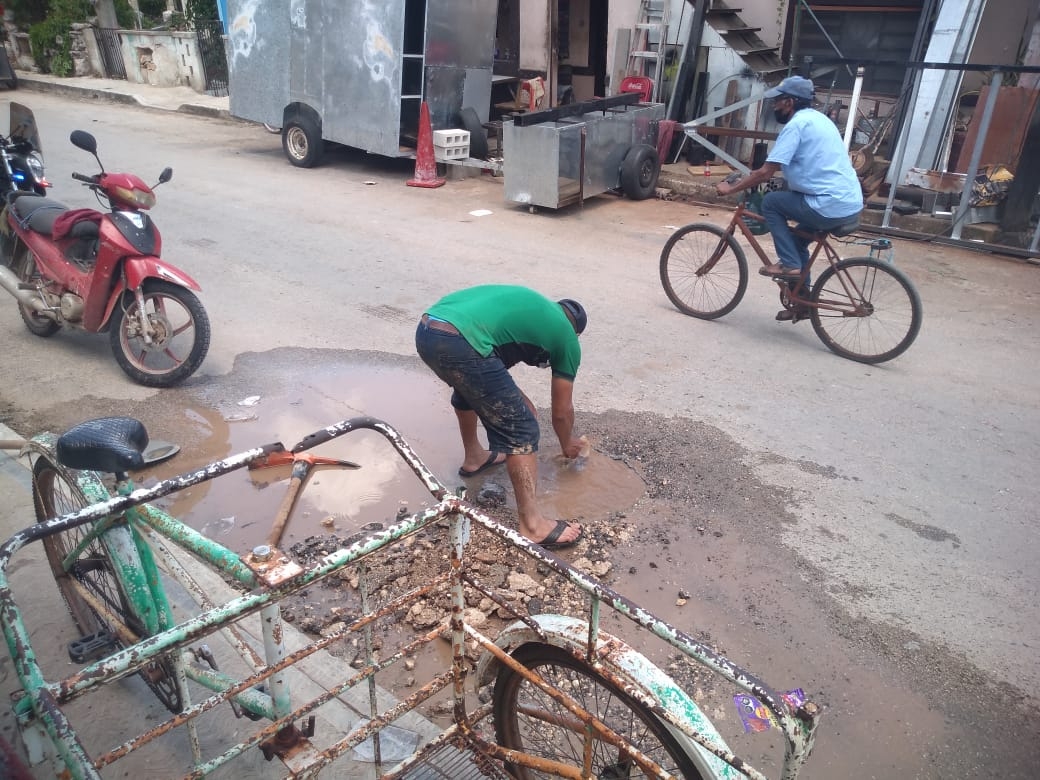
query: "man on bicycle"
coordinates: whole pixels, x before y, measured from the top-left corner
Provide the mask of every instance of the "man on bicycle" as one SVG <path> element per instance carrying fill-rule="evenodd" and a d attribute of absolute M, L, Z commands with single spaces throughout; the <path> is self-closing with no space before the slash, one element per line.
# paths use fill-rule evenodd
<path fill-rule="evenodd" d="M 570 298 L 555 302 L 529 288 L 507 285 L 483 285 L 451 293 L 430 307 L 422 317 L 416 331 L 416 348 L 421 359 L 454 391 L 451 396 L 465 453 L 459 475 L 472 477 L 504 462 L 515 492 L 520 533 L 550 550 L 570 546 L 583 536 L 579 523 L 547 519 L 536 502 L 537 455 L 540 433 L 533 405 L 508 372 L 517 362 L 551 369 L 551 405 L 552 423 L 564 456 L 571 459 L 580 455 L 585 443 L 573 435 L 574 413 L 572 401 L 573 384 L 582 353 L 577 338 L 587 324 L 585 309 Z M 478 418 L 487 432 L 489 447 L 485 450 L 477 436 Z"/>
<path fill-rule="evenodd" d="M 810 232 L 827 230 L 852 222 L 863 209 L 862 190 L 838 129 L 828 117 L 812 108 L 814 87 L 811 81 L 801 76 L 790 76 L 764 95 L 772 100 L 775 120 L 783 127 L 765 163 L 735 183 L 721 182 L 717 185 L 718 195 L 727 195 L 766 182 L 782 169 L 788 189 L 768 192 L 762 200 L 762 213 L 771 231 L 779 262 L 759 269 L 765 276 L 797 278 L 809 260 L 808 241 L 792 233 L 787 220 L 796 220 L 798 229 Z M 791 320 L 795 313 L 785 309 L 776 315 L 779 320 Z"/>

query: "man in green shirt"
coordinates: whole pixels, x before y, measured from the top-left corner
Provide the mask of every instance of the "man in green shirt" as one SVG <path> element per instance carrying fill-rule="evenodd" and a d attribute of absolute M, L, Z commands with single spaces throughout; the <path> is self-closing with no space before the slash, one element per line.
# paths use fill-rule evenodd
<path fill-rule="evenodd" d="M 555 302 L 526 287 L 508 285 L 484 285 L 453 292 L 434 304 L 422 317 L 416 332 L 416 350 L 423 360 L 453 391 L 450 401 L 456 413 L 465 455 L 458 474 L 468 478 L 505 462 L 515 493 L 521 534 L 550 550 L 573 545 L 582 537 L 580 524 L 546 517 L 536 503 L 537 455 L 540 433 L 534 407 L 509 374 L 509 368 L 519 363 L 551 369 L 551 420 L 565 458 L 578 457 L 584 445 L 574 434 L 573 385 L 582 354 L 577 336 L 584 331 L 588 319 L 582 305 L 568 298 Z M 478 419 L 487 431 L 489 445 L 486 450 L 477 438 Z"/>

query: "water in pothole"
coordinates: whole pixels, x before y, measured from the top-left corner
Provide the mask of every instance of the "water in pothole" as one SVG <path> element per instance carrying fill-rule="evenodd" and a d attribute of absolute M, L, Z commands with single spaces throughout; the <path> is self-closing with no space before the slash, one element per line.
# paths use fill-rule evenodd
<path fill-rule="evenodd" d="M 378 417 L 397 429 L 434 475 L 452 490 L 464 484 L 471 499 L 486 485 L 499 485 L 509 507 L 515 507 L 506 467 L 497 467 L 465 481 L 457 473 L 463 455 L 455 418 L 448 401 L 450 391 L 426 372 L 396 367 L 358 365 L 300 377 L 288 390 L 267 395 L 247 395 L 226 401 L 217 409 L 198 407 L 187 411 L 185 439 L 198 443 L 141 475 L 142 484 L 191 471 L 217 459 L 271 442 L 282 442 L 288 449 L 315 430 L 351 417 Z M 434 502 L 431 496 L 384 437 L 374 431 L 355 431 L 312 450 L 315 454 L 355 462 L 361 469 L 320 468 L 312 474 L 280 544 L 284 548 L 313 535 L 337 534 L 342 537 L 390 523 L 402 508 L 413 513 Z M 193 487 L 168 498 L 163 505 L 167 512 L 239 553 L 265 542 L 288 484 L 288 466 L 251 471 L 246 469 Z M 539 500 L 544 510 L 553 517 L 597 519 L 628 508 L 643 494 L 644 483 L 628 466 L 596 452 L 572 462 L 562 457 L 552 428 L 543 431 L 539 460 Z"/>

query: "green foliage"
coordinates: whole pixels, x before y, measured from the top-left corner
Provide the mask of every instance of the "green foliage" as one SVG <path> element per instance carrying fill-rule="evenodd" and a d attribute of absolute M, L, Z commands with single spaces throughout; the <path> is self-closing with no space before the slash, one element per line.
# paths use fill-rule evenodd
<path fill-rule="evenodd" d="M 121 29 L 136 29 L 137 25 L 137 20 L 136 15 L 128 0 L 114 0 L 114 6 L 118 24 Z"/>
<path fill-rule="evenodd" d="M 142 18 L 142 26 L 146 29 L 162 25 L 163 23 L 163 13 L 166 9 L 166 4 L 165 0 L 138 0 L 138 6 L 140 10 Z"/>
<path fill-rule="evenodd" d="M 70 27 L 73 23 L 84 22 L 92 15 L 93 9 L 88 0 L 48 0 L 45 18 L 29 27 L 29 37 L 34 59 L 41 70 L 60 76 L 72 75 L 73 70 Z"/>
<path fill-rule="evenodd" d="M 48 3 L 37 0 L 8 0 L 4 4 L 5 8 L 13 12 L 15 24 L 21 27 L 26 27 L 42 21 L 47 17 Z"/>
<path fill-rule="evenodd" d="M 192 29 L 191 23 L 189 21 L 184 15 L 178 12 L 173 12 L 169 17 L 165 25 L 166 29 L 177 31 L 188 31 Z"/>
<path fill-rule="evenodd" d="M 185 16 L 191 20 L 211 21 L 219 18 L 216 0 L 188 0 L 185 4 Z"/>

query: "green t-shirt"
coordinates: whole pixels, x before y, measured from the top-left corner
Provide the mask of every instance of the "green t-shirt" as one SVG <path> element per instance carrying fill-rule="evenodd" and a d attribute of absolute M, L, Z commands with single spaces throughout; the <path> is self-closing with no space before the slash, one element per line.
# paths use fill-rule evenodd
<path fill-rule="evenodd" d="M 538 367 L 551 367 L 553 374 L 574 381 L 580 362 L 581 354 L 579 342 L 571 322 L 559 304 L 529 288 L 509 285 L 482 285 L 450 293 L 427 310 L 431 317 L 450 322 L 480 355 L 487 357 L 494 353 L 509 367 L 521 362 Z"/>

